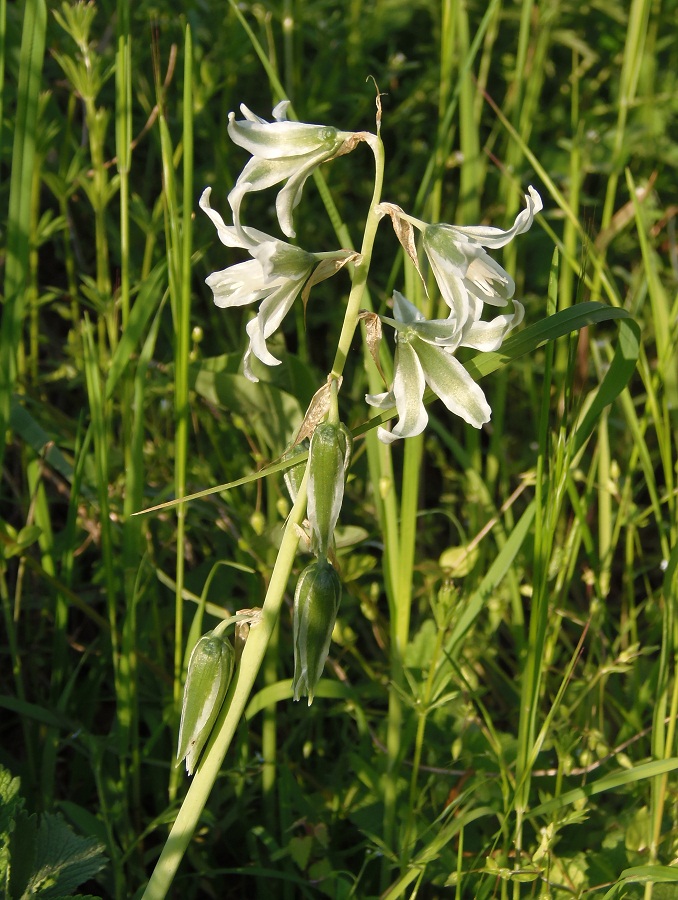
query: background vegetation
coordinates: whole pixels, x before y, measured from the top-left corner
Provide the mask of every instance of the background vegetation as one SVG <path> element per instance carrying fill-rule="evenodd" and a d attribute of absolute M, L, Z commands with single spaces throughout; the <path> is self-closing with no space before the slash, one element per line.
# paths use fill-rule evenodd
<path fill-rule="evenodd" d="M 234 261 L 196 205 L 206 184 L 219 210 L 247 157 L 227 139 L 227 115 L 242 102 L 266 118 L 284 90 L 300 119 L 353 130 L 374 129 L 374 76 L 383 96 L 387 199 L 429 220 L 507 226 L 530 182 L 543 194 L 545 210 L 537 226 L 503 253 L 531 323 L 591 299 L 628 312 L 641 327 L 641 350 L 585 436 L 579 425 L 623 336 L 613 319 L 529 353 L 484 380 L 494 419 L 478 434 L 433 403 L 429 430 L 376 462 L 386 480 L 375 480 L 374 442 L 359 441 L 342 517 L 344 596 L 326 675 L 312 707 L 292 703 L 291 592 L 254 695 L 173 887 L 180 897 L 675 897 L 678 847 L 675 720 L 678 710 L 676 585 L 678 392 L 677 335 L 678 4 L 674 1 L 428 0 L 225 2 L 1 3 L 0 32 L 3 308 L 0 353 L 0 588 L 3 622 L 0 663 L 0 873 L 9 898 L 41 885 L 46 898 L 80 889 L 101 897 L 129 898 L 142 891 L 187 788 L 185 775 L 173 767 L 182 670 L 187 647 L 221 615 L 261 604 L 289 503 L 280 474 L 140 518 L 134 511 L 249 475 L 282 453 L 330 365 L 349 282 L 338 277 L 314 289 L 306 329 L 301 307 L 279 340 L 286 363 L 255 387 L 238 375 L 247 313 L 217 311 L 203 278 Z M 296 220 L 299 245 L 318 251 L 358 241 L 371 194 L 371 158 L 359 150 L 323 168 L 326 185 L 308 186 Z M 371 273 L 372 304 L 382 308 L 394 287 L 415 288 L 384 227 Z M 342 393 L 344 420 L 353 428 L 365 421 L 367 379 L 360 362 L 348 370 Z M 248 199 L 248 222 L 271 232 L 270 195 Z M 50 827 L 64 859 L 41 850 Z M 57 878 L 51 894 L 38 874 L 40 866 Z"/>

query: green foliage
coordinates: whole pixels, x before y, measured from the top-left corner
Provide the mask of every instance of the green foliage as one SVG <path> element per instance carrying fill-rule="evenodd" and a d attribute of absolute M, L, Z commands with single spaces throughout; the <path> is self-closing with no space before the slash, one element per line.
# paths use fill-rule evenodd
<path fill-rule="evenodd" d="M 106 865 L 102 846 L 94 840 L 76 835 L 61 816 L 52 814 L 30 815 L 23 809 L 24 802 L 19 793 L 20 779 L 12 777 L 4 767 L 0 766 L 0 881 L 3 896 L 10 900 L 22 900 L 37 895 L 48 900 L 70 900 L 71 892 L 94 876 Z"/>
<path fill-rule="evenodd" d="M 297 556 L 261 671 L 182 861 L 175 887 L 188 900 L 206 895 L 259 897 L 658 898 L 675 896 L 677 712 L 678 431 L 676 210 L 677 2 L 360 2 L 273 0 L 256 3 L 0 2 L 2 261 L 0 364 L 0 745 L 0 875 L 7 896 L 22 897 L 44 879 L 39 896 L 62 897 L 96 876 L 98 894 L 119 900 L 142 893 L 191 783 L 174 766 L 187 647 L 237 610 L 262 606 L 291 506 L 280 462 L 331 365 L 349 290 L 346 272 L 314 286 L 305 312 L 299 302 L 269 347 L 284 362 L 255 385 L 240 375 L 248 310 L 216 310 L 203 278 L 245 257 L 219 243 L 196 201 L 208 184 L 220 209 L 247 157 L 227 136 L 228 113 L 242 102 L 265 119 L 285 93 L 300 119 L 352 130 L 374 129 L 374 75 L 382 96 L 387 198 L 428 221 L 507 226 L 515 217 L 525 185 L 534 183 L 546 203 L 540 223 L 501 257 L 527 310 L 523 327 L 495 353 L 462 358 L 491 401 L 493 420 L 481 433 L 466 428 L 431 401 L 428 432 L 387 454 L 368 429 L 364 393 L 385 390 L 372 362 L 349 360 L 338 403 L 356 439 L 333 558 L 345 586 L 326 666 L 310 709 L 292 700 L 294 585 L 310 558 Z M 373 174 L 367 149 L 325 165 L 294 214 L 299 244 L 318 252 L 357 244 L 368 214 Z M 393 236 L 382 226 L 375 240 L 368 300 L 381 313 L 395 286 L 414 297 L 418 278 L 405 258 L 393 263 Z M 247 221 L 274 234 L 271 193 L 247 196 Z M 132 512 L 220 485 L 199 499 L 139 518 Z M 430 278 L 428 303 L 433 316 L 439 299 Z"/>

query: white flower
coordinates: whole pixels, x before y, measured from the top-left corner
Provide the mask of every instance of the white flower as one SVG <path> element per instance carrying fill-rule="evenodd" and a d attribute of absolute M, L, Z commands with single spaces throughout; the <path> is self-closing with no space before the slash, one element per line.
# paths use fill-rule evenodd
<path fill-rule="evenodd" d="M 215 304 L 223 309 L 261 302 L 256 317 L 250 320 L 246 327 L 250 342 L 243 361 L 243 373 L 252 382 L 258 381 L 251 368 L 251 354 L 267 366 L 275 366 L 282 363 L 268 351 L 266 341 L 278 328 L 297 297 L 305 287 L 304 296 L 313 284 L 331 276 L 346 263 L 356 259 L 356 253 L 343 250 L 313 254 L 250 227 L 227 226 L 220 214 L 210 207 L 211 187 L 207 187 L 200 198 L 199 205 L 216 226 L 220 240 L 227 246 L 247 250 L 253 258 L 213 273 L 205 281 L 213 291 Z"/>
<path fill-rule="evenodd" d="M 505 231 L 495 227 L 483 226 L 466 227 L 446 224 L 429 225 L 410 216 L 394 204 L 382 204 L 381 209 L 392 217 L 395 225 L 398 218 L 423 231 L 423 246 L 443 299 L 460 323 L 470 320 L 479 320 L 484 302 L 497 307 L 505 306 L 515 293 L 515 283 L 509 274 L 486 252 L 485 248 L 497 249 L 507 244 L 517 235 L 525 232 L 531 227 L 534 217 L 543 207 L 540 195 L 531 185 L 525 198 L 526 208 L 518 214 L 512 227 Z M 397 233 L 403 227 L 398 223 Z"/>
<path fill-rule="evenodd" d="M 199 204 L 217 227 L 219 238 L 226 246 L 243 248 L 250 252 L 252 259 L 213 273 L 205 280 L 214 293 L 215 304 L 222 308 L 242 306 L 261 301 L 257 315 L 246 326 L 250 341 L 244 360 L 244 373 L 250 381 L 259 381 L 251 371 L 250 359 L 251 353 L 268 366 L 279 365 L 281 361 L 274 357 L 267 348 L 266 341 L 280 325 L 316 264 L 316 257 L 312 254 L 251 228 L 239 229 L 225 224 L 221 216 L 210 207 L 209 199 L 211 190 L 208 186 L 201 196 Z"/>
<path fill-rule="evenodd" d="M 235 225 L 239 228 L 241 200 L 247 192 L 266 189 L 287 179 L 287 183 L 277 196 L 276 207 L 280 227 L 286 236 L 295 237 L 292 221 L 293 210 L 299 203 L 305 182 L 316 167 L 323 162 L 352 151 L 357 143 L 370 137 L 364 133 L 342 132 L 333 127 L 287 121 L 288 101 L 282 101 L 273 110 L 274 122 L 268 122 L 252 113 L 244 104 L 240 108 L 245 120 L 237 121 L 233 112 L 229 114 L 228 132 L 232 140 L 252 154 L 252 158 L 245 166 L 228 198 L 233 211 Z"/>
<path fill-rule="evenodd" d="M 429 385 L 450 411 L 478 429 L 490 419 L 491 411 L 484 394 L 453 354 L 460 345 L 487 351 L 497 349 L 508 332 L 522 321 L 524 307 L 514 300 L 514 314 L 498 316 L 490 322 L 483 322 L 476 319 L 458 320 L 454 312 L 446 319 L 426 320 L 421 312 L 401 294 L 394 291 L 394 318 L 379 317 L 396 329 L 395 367 L 392 389 L 386 393 L 366 396 L 367 403 L 382 410 L 396 406 L 399 417 L 397 424 L 391 431 L 380 427 L 377 434 L 383 443 L 420 434 L 426 426 L 428 417 L 423 401 L 425 386 Z"/>

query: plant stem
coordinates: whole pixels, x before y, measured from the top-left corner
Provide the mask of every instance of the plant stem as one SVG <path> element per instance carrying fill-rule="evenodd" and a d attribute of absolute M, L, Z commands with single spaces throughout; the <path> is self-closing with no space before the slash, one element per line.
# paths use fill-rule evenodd
<path fill-rule="evenodd" d="M 360 253 L 361 261 L 354 268 L 353 280 L 331 374 L 337 379 L 343 372 L 350 347 L 359 319 L 358 318 L 369 272 L 374 242 L 381 215 L 375 210 L 381 199 L 384 169 L 384 151 L 381 139 L 378 135 L 372 137 L 368 142 L 375 156 L 375 182 L 373 195 L 367 219 Z"/>
<path fill-rule="evenodd" d="M 293 507 L 286 524 L 279 552 L 274 566 L 259 622 L 251 628 L 241 659 L 210 740 L 151 877 L 141 900 L 161 900 L 165 897 L 194 832 L 248 701 L 277 620 L 295 557 L 298 540 L 297 526 L 301 524 L 306 508 L 307 473 L 306 472 Z"/>

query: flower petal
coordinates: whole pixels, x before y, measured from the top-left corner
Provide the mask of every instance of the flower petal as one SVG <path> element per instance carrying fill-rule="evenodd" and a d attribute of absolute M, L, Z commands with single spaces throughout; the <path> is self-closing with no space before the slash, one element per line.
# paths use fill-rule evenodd
<path fill-rule="evenodd" d="M 276 212 L 281 229 L 286 236 L 292 238 L 296 237 L 292 217 L 293 211 L 300 202 L 304 185 L 314 169 L 328 157 L 323 153 L 314 153 L 305 158 L 303 165 L 289 178 L 287 184 L 278 194 L 276 200 Z"/>
<path fill-rule="evenodd" d="M 219 238 L 227 247 L 238 247 L 245 248 L 249 245 L 243 242 L 242 236 L 238 235 L 237 230 L 234 226 L 227 226 L 219 213 L 212 209 L 210 203 L 211 187 L 206 187 L 199 200 L 199 206 L 209 217 L 217 229 Z"/>
<path fill-rule="evenodd" d="M 478 429 L 491 419 L 491 410 L 480 387 L 476 384 L 458 360 L 448 350 L 417 340 L 415 346 L 427 383 L 450 411 Z"/>
<path fill-rule="evenodd" d="M 287 113 L 291 103 L 289 100 L 282 100 L 272 109 L 272 115 L 275 121 L 287 121 L 288 117 Z"/>
<path fill-rule="evenodd" d="M 277 329 L 292 305 L 300 289 L 300 282 L 291 282 L 287 280 L 276 290 L 263 300 L 256 317 L 248 322 L 246 330 L 250 338 L 250 344 L 249 351 L 267 366 L 278 366 L 282 361 L 273 356 L 267 348 L 266 341 Z"/>
<path fill-rule="evenodd" d="M 440 346 L 444 346 L 449 350 L 454 350 L 459 346 L 461 341 L 463 332 L 456 320 L 456 318 L 453 314 L 446 319 L 439 319 L 420 322 L 414 328 L 416 335 L 423 341 Z"/>
<path fill-rule="evenodd" d="M 295 281 L 307 278 L 317 259 L 311 254 L 297 247 L 278 240 L 268 238 L 251 250 L 252 255 L 260 264 L 264 278 L 269 281 L 284 279 Z"/>
<path fill-rule="evenodd" d="M 254 157 L 246 164 L 228 197 L 233 213 L 235 225 L 239 227 L 241 202 L 246 193 L 267 189 L 287 179 L 288 183 L 279 193 L 276 199 L 276 207 L 280 227 L 286 236 L 294 237 L 295 233 L 292 222 L 292 212 L 299 202 L 306 181 L 314 168 L 333 155 L 321 150 L 294 157 L 271 160 Z"/>
<path fill-rule="evenodd" d="M 486 247 L 495 249 L 503 246 L 510 242 L 516 235 L 526 232 L 531 227 L 534 216 L 544 208 L 540 195 L 533 187 L 529 185 L 528 192 L 525 196 L 526 208 L 519 213 L 512 227 L 506 231 L 493 227 L 476 226 L 472 227 L 450 226 L 468 237 L 472 240 Z"/>
<path fill-rule="evenodd" d="M 483 302 L 498 306 L 504 306 L 513 295 L 515 291 L 515 283 L 508 273 L 480 247 L 475 247 L 473 252 L 469 254 L 472 258 L 469 264 L 464 282 L 467 290 Z"/>
<path fill-rule="evenodd" d="M 261 265 L 255 260 L 250 260 L 210 274 L 206 279 L 206 283 L 213 291 L 215 304 L 221 308 L 228 308 L 242 306 L 258 301 L 270 293 L 271 287 L 265 285 Z"/>
<path fill-rule="evenodd" d="M 452 226 L 437 225 L 427 227 L 424 232 L 423 245 L 443 300 L 452 311 L 457 322 L 461 326 L 469 316 L 470 306 L 469 293 L 464 281 L 468 265 L 468 259 L 459 249 L 459 243 L 454 236 Z"/>
<path fill-rule="evenodd" d="M 349 133 L 342 132 L 334 127 L 281 120 L 269 122 L 254 116 L 246 107 L 240 106 L 246 120 L 237 121 L 233 112 L 229 113 L 228 132 L 233 142 L 249 151 L 253 156 L 272 160 L 293 156 L 303 155 L 311 151 L 321 149 L 331 154 L 335 153 L 348 137 Z"/>
<path fill-rule="evenodd" d="M 462 346 L 469 347 L 485 352 L 489 352 L 498 350 L 507 334 L 521 323 L 524 315 L 524 308 L 520 302 L 513 300 L 514 310 L 513 314 L 500 315 L 488 322 L 480 321 L 472 323 L 469 328 L 465 331 L 462 342 Z"/>
<path fill-rule="evenodd" d="M 425 321 L 423 313 L 400 292 L 394 290 L 393 295 L 393 305 L 395 317 L 399 322 L 408 324 Z"/>
<path fill-rule="evenodd" d="M 391 391 L 378 394 L 366 394 L 365 399 L 368 404 L 376 408 L 383 409 L 389 409 L 395 406 L 395 397 L 392 390 Z"/>
<path fill-rule="evenodd" d="M 211 186 L 205 189 L 199 201 L 199 206 L 210 218 L 217 229 L 219 238 L 226 246 L 247 249 L 251 252 L 252 248 L 263 242 L 274 240 L 271 236 L 254 228 L 248 227 L 242 228 L 239 223 L 239 208 L 241 197 L 252 187 L 246 184 L 234 187 L 229 197 L 237 192 L 238 217 L 234 218 L 235 226 L 227 226 L 219 213 L 212 209 L 209 201 L 211 193 Z"/>
<path fill-rule="evenodd" d="M 379 439 L 384 443 L 391 443 L 395 440 L 420 434 L 425 428 L 428 421 L 428 416 L 423 401 L 425 382 L 424 373 L 418 356 L 408 340 L 397 339 L 394 378 L 392 390 L 399 416 L 396 426 L 390 431 L 380 427 L 378 431 Z"/>

